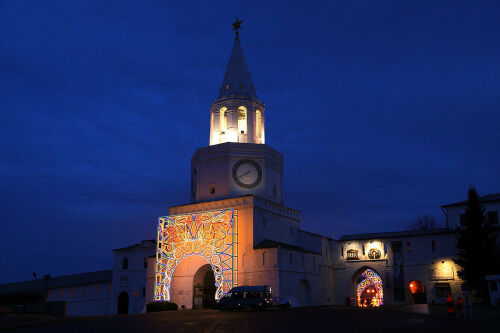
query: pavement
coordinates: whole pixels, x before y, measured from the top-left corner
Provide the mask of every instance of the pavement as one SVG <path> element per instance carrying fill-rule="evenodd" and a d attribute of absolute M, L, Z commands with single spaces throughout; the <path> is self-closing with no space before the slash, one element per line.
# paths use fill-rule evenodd
<path fill-rule="evenodd" d="M 390 332 L 454 332 L 500 332 L 500 316 L 494 318 L 466 320 L 460 319 L 450 319 L 441 317 L 410 312 L 399 311 L 395 308 L 386 307 L 371 309 L 364 309 L 352 307 L 329 306 L 328 307 L 293 308 L 288 310 L 244 311 L 190 310 L 151 313 L 132 315 L 62 318 L 53 322 L 16 328 L 7 330 L 9 332 L 49 332 L 53 333 L 62 332 L 78 333 L 83 332 L 138 332 L 142 333 L 151 332 L 196 332 L 219 333 L 236 332 L 240 333 L 251 332 Z"/>

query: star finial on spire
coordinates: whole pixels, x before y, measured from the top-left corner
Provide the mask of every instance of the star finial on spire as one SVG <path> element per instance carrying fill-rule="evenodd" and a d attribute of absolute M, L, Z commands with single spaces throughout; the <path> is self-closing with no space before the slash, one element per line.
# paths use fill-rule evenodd
<path fill-rule="evenodd" d="M 235 31 L 235 38 L 238 38 L 239 34 L 239 30 L 241 29 L 241 24 L 245 21 L 243 20 L 240 21 L 238 17 L 237 17 L 234 23 L 230 24 L 233 26 L 233 31 Z"/>

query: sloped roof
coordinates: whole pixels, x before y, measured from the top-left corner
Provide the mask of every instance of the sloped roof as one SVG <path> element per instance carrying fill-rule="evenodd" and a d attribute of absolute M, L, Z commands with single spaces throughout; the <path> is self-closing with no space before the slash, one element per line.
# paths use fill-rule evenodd
<path fill-rule="evenodd" d="M 152 246 L 156 246 L 156 240 L 152 239 L 154 240 L 143 240 L 139 243 L 124 247 L 123 248 L 113 249 L 113 251 L 117 251 L 128 250 L 133 249 L 139 247 Z"/>
<path fill-rule="evenodd" d="M 113 270 L 100 270 L 102 271 L 97 271 L 54 277 L 50 278 L 47 287 L 50 289 L 68 287 L 82 285 L 89 285 L 93 284 L 111 282 L 112 280 Z M 40 279 L 10 283 L 0 285 L 0 294 L 13 293 L 25 292 L 41 290 L 44 288 L 44 281 Z"/>
<path fill-rule="evenodd" d="M 240 41 L 236 36 L 233 47 L 222 84 L 219 93 L 219 98 L 234 96 L 244 96 L 253 98 L 257 98 L 256 90 L 255 90 L 252 79 L 249 72 L 242 49 Z"/>
<path fill-rule="evenodd" d="M 391 232 L 371 233 L 358 234 L 344 235 L 338 239 L 339 241 L 356 240 L 376 239 L 383 238 L 407 237 L 410 236 L 420 236 L 434 234 L 441 234 L 452 233 L 456 230 L 445 228 L 435 228 L 437 229 L 425 230 L 407 230 Z"/>
<path fill-rule="evenodd" d="M 500 201 L 500 193 L 492 193 L 494 194 L 489 194 L 481 196 L 479 198 L 481 202 L 487 202 Z M 440 207 L 447 208 L 445 207 L 460 206 L 465 205 L 467 202 L 467 200 L 462 200 L 464 201 L 461 201 L 445 205 L 443 205 Z"/>
<path fill-rule="evenodd" d="M 276 248 L 280 248 L 297 251 L 302 252 L 310 253 L 321 254 L 321 252 L 310 251 L 306 250 L 302 247 L 284 243 L 267 239 L 265 239 L 255 246 L 254 245 L 254 249 Z"/>

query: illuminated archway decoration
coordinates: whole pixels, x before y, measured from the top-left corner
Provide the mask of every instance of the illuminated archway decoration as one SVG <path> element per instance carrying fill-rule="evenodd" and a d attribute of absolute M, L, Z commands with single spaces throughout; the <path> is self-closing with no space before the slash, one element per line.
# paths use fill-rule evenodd
<path fill-rule="evenodd" d="M 232 288 L 237 285 L 237 211 L 233 209 L 218 210 L 160 217 L 158 228 L 156 262 L 156 272 L 154 294 L 155 300 L 170 301 L 170 287 L 174 271 L 180 261 L 189 256 L 196 255 L 205 258 L 211 266 L 214 273 L 216 289 L 215 299 L 219 299 Z"/>
<path fill-rule="evenodd" d="M 367 287 L 374 286 L 376 290 L 376 294 L 372 301 L 372 306 L 379 306 L 383 304 L 383 287 L 382 280 L 378 274 L 373 270 L 369 268 L 362 272 L 360 276 L 365 278 L 357 285 L 357 294 L 358 306 L 363 306 L 361 296 L 363 292 Z"/>

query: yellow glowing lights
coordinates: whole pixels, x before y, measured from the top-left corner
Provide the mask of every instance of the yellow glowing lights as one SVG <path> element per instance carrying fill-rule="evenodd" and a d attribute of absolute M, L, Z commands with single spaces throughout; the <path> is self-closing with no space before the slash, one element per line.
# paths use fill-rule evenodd
<path fill-rule="evenodd" d="M 360 275 L 363 279 L 357 286 L 357 294 L 358 306 L 364 307 L 371 306 L 379 306 L 383 304 L 383 289 L 382 280 L 378 274 L 371 269 L 367 269 Z"/>

